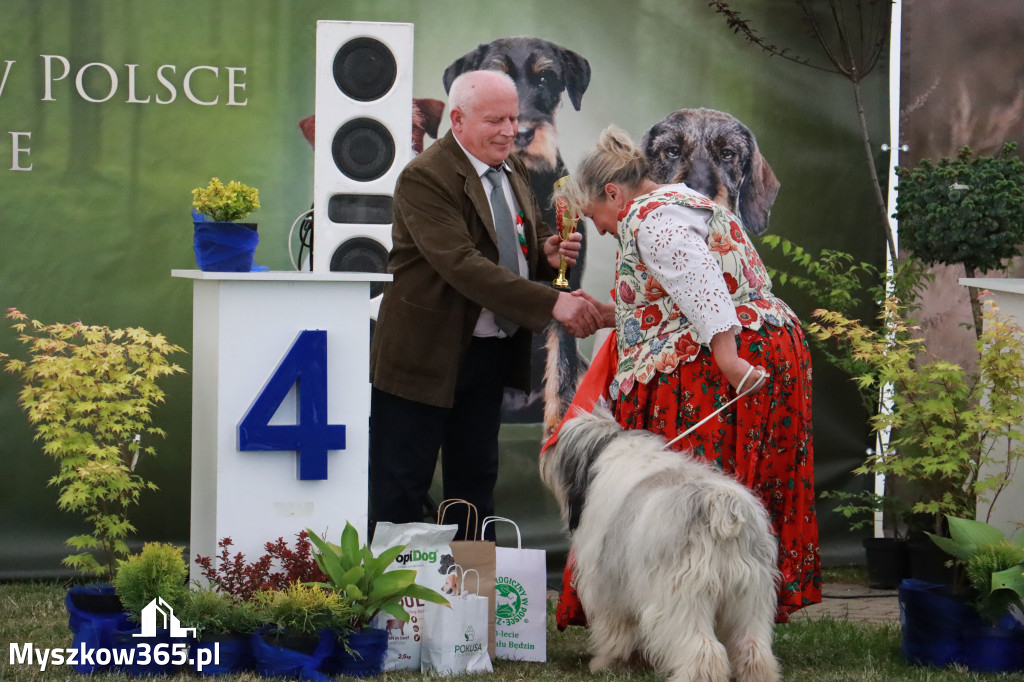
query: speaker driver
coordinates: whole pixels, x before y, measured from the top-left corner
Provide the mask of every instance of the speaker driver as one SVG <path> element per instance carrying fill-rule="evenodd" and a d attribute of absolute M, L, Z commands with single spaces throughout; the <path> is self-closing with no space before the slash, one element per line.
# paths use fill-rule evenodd
<path fill-rule="evenodd" d="M 395 156 L 395 143 L 393 137 L 385 126 L 376 120 L 365 118 L 361 118 L 348 121 L 339 130 L 332 141 L 332 156 L 339 170 L 348 177 L 362 181 L 371 181 L 382 177 L 392 166 Z"/>
<path fill-rule="evenodd" d="M 347 96 L 358 101 L 366 102 L 378 99 L 388 92 L 395 82 L 397 74 L 397 64 L 394 56 L 388 47 L 378 40 L 368 37 L 357 37 L 344 44 L 335 56 L 333 67 L 334 78 L 340 90 Z"/>
<path fill-rule="evenodd" d="M 338 272 L 358 272 L 378 274 L 387 272 L 388 251 L 381 243 L 373 239 L 364 237 L 357 237 L 345 241 L 335 250 L 330 262 L 330 270 Z M 372 282 L 370 286 L 372 299 L 383 293 L 384 282 Z"/>

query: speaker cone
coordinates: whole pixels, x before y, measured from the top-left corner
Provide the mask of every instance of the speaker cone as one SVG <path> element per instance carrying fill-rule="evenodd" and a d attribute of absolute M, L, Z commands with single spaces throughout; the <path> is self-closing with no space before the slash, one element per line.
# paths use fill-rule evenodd
<path fill-rule="evenodd" d="M 333 70 L 334 79 L 341 91 L 347 96 L 358 101 L 366 102 L 378 99 L 388 92 L 395 82 L 397 74 L 397 64 L 394 56 L 388 47 L 378 40 L 368 37 L 359 37 L 351 40 L 344 44 L 335 56 Z"/>
<path fill-rule="evenodd" d="M 335 163 L 340 171 L 350 178 L 361 181 L 370 181 L 378 179 L 388 171 L 394 162 L 395 154 L 395 142 L 387 128 L 378 121 L 366 118 L 359 118 L 348 121 L 337 132 L 332 143 L 332 155 Z"/>
<path fill-rule="evenodd" d="M 329 270 L 339 272 L 358 272 L 379 274 L 387 272 L 388 252 L 381 242 L 365 237 L 357 237 L 345 241 L 337 248 L 332 256 Z M 384 282 L 372 282 L 370 286 L 371 298 L 378 296 L 383 292 Z"/>

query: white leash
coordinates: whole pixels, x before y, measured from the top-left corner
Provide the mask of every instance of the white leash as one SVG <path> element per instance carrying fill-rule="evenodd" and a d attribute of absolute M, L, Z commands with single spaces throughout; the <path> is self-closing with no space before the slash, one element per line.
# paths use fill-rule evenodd
<path fill-rule="evenodd" d="M 759 387 L 765 381 L 767 374 L 760 371 L 757 379 L 750 387 L 743 391 L 738 393 L 736 397 L 724 404 L 697 423 L 667 443 L 665 446 L 666 450 L 678 441 L 691 433 L 724 410 L 729 407 L 740 399 L 751 393 Z M 739 383 L 741 387 L 745 384 L 755 366 L 751 365 Z"/>

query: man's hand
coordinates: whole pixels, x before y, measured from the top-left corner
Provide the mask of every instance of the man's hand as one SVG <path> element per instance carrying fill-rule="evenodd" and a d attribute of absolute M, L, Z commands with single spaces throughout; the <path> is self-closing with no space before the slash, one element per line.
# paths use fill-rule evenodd
<path fill-rule="evenodd" d="M 603 303 L 598 300 L 581 289 L 578 289 L 571 292 L 572 296 L 581 297 L 593 304 L 601 316 L 602 320 L 601 327 L 615 327 L 615 305 L 612 303 Z"/>
<path fill-rule="evenodd" d="M 583 236 L 581 232 L 575 232 L 570 234 L 567 240 L 562 240 L 558 234 L 554 234 L 546 240 L 543 247 L 543 251 L 548 262 L 553 268 L 559 268 L 560 264 L 560 256 L 564 258 L 570 266 L 575 265 L 581 249 Z"/>
<path fill-rule="evenodd" d="M 552 316 L 563 325 L 568 332 L 579 338 L 584 338 L 591 335 L 602 326 L 602 319 L 600 313 L 595 306 L 584 298 L 561 291 L 552 312 Z"/>

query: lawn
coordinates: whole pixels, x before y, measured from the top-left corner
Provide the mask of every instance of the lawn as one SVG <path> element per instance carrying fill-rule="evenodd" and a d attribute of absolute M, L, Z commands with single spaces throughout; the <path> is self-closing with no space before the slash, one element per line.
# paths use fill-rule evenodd
<path fill-rule="evenodd" d="M 952 669 L 919 668 L 907 666 L 900 652 L 899 624 L 881 625 L 827 619 L 816 621 L 797 621 L 776 628 L 775 652 L 782 665 L 783 679 L 789 682 L 979 682 L 983 681 L 1024 682 L 1024 674 L 1004 675 L 983 675 Z M 0 664 L 0 682 L 47 682 L 85 679 L 66 668 L 56 668 L 41 672 L 35 667 L 10 663 L 10 642 L 32 643 L 37 647 L 64 647 L 72 645 L 63 603 L 65 587 L 56 583 L 0 583 L 0 643 L 5 648 Z M 649 671 L 633 670 L 591 676 L 587 668 L 586 632 L 578 627 L 557 633 L 549 617 L 548 662 L 544 664 L 496 661 L 494 675 L 487 678 L 497 682 L 535 682 L 589 680 L 652 682 L 663 679 Z M 423 675 L 387 673 L 376 679 L 394 682 L 422 679 Z M 88 678 L 93 682 L 107 682 L 130 679 L 122 675 L 99 674 Z M 229 682 L 256 682 L 264 678 L 248 674 L 222 678 Z M 183 673 L 175 676 L 176 680 L 202 679 L 197 676 Z"/>

